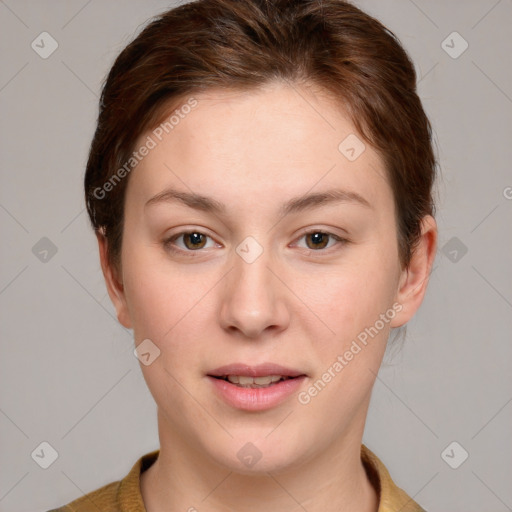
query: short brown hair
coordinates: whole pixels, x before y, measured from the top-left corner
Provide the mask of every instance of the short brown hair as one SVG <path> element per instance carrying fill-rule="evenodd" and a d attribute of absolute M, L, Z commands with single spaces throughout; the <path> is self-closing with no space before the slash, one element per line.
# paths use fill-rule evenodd
<path fill-rule="evenodd" d="M 421 233 L 421 220 L 426 214 L 434 215 L 432 191 L 437 165 L 432 146 L 432 129 L 416 91 L 416 74 L 413 64 L 396 36 L 378 21 L 348 2 L 339 0 L 196 0 L 170 10 L 155 18 L 118 56 L 103 85 L 97 128 L 91 146 L 85 174 L 85 196 L 88 213 L 94 229 L 103 232 L 107 239 L 109 262 L 120 265 L 125 193 L 128 177 L 111 186 L 107 197 L 99 197 L 98 192 L 129 159 L 137 139 L 161 120 L 163 111 L 189 95 L 217 87 L 245 91 L 260 87 L 273 80 L 319 86 L 339 101 L 362 138 L 377 150 L 383 160 L 394 195 L 400 262 L 406 268 Z"/>

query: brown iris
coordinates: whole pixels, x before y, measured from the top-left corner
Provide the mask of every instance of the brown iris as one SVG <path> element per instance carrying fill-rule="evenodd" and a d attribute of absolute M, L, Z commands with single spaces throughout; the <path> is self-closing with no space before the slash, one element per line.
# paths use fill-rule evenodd
<path fill-rule="evenodd" d="M 320 249 L 324 248 L 327 244 L 329 239 L 329 235 L 325 233 L 317 232 L 313 232 L 315 233 L 310 233 L 306 235 L 306 241 L 308 248 L 313 249 Z M 309 240 L 312 240 L 313 244 L 314 245 L 310 245 Z"/>
<path fill-rule="evenodd" d="M 203 234 L 196 232 L 187 233 L 183 234 L 185 246 L 189 249 L 201 249 L 206 243 L 206 239 L 207 237 Z"/>

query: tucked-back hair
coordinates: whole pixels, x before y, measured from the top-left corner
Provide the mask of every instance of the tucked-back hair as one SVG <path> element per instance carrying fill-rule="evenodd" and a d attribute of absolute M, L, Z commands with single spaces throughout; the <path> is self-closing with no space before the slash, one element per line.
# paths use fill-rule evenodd
<path fill-rule="evenodd" d="M 116 266 L 120 263 L 125 193 L 129 175 L 118 172 L 130 158 L 136 141 L 143 133 L 156 127 L 164 115 L 192 95 L 214 88 L 250 91 L 274 81 L 320 87 L 340 103 L 364 141 L 372 146 L 382 158 L 394 196 L 401 267 L 407 266 L 421 233 L 421 218 L 434 212 L 432 190 L 437 164 L 432 145 L 432 129 L 416 91 L 416 73 L 411 61 L 395 35 L 378 21 L 350 3 L 340 0 L 197 0 L 170 10 L 152 20 L 118 56 L 106 79 L 102 90 L 97 128 L 91 146 L 85 176 L 85 196 L 88 213 L 94 229 L 103 233 L 107 237 L 109 261 Z M 118 179 L 108 190 L 103 186 L 114 177 Z"/>

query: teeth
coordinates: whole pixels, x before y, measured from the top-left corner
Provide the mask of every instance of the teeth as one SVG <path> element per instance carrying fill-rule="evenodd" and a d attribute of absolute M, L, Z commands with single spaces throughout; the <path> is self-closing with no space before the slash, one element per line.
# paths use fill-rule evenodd
<path fill-rule="evenodd" d="M 230 375 L 226 377 L 228 381 L 234 384 L 237 384 L 242 387 L 248 387 L 252 388 L 259 387 L 266 387 L 281 380 L 288 378 L 278 375 L 272 375 L 254 378 L 249 376 L 244 376 Z"/>

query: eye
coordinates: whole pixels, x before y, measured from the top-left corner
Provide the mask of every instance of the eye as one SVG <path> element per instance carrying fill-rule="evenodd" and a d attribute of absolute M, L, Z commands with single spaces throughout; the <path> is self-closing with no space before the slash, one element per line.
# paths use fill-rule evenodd
<path fill-rule="evenodd" d="M 314 250 L 319 250 L 323 249 L 330 248 L 338 243 L 347 243 L 348 241 L 334 234 L 321 231 L 315 230 L 303 234 L 299 240 L 306 239 L 306 247 L 303 248 Z"/>
<path fill-rule="evenodd" d="M 211 237 L 199 231 L 192 230 L 190 231 L 182 232 L 174 235 L 164 241 L 165 248 L 173 252 L 200 252 L 201 249 L 206 249 L 219 246 Z M 334 246 L 347 243 L 349 241 L 334 234 L 318 230 L 313 230 L 303 234 L 298 240 L 297 246 L 314 251 L 320 251 L 325 249 L 329 249 Z M 305 241 L 305 246 L 298 243 L 304 239 Z"/>
<path fill-rule="evenodd" d="M 171 237 L 164 242 L 165 247 L 173 251 L 179 250 L 187 252 L 194 251 L 201 249 L 213 247 L 215 246 L 215 242 L 207 235 L 198 231 L 189 231 L 176 234 Z M 208 239 L 211 241 L 211 245 L 207 245 Z M 175 243 L 181 240 L 183 244 Z M 178 246 L 178 250 L 174 248 Z"/>

